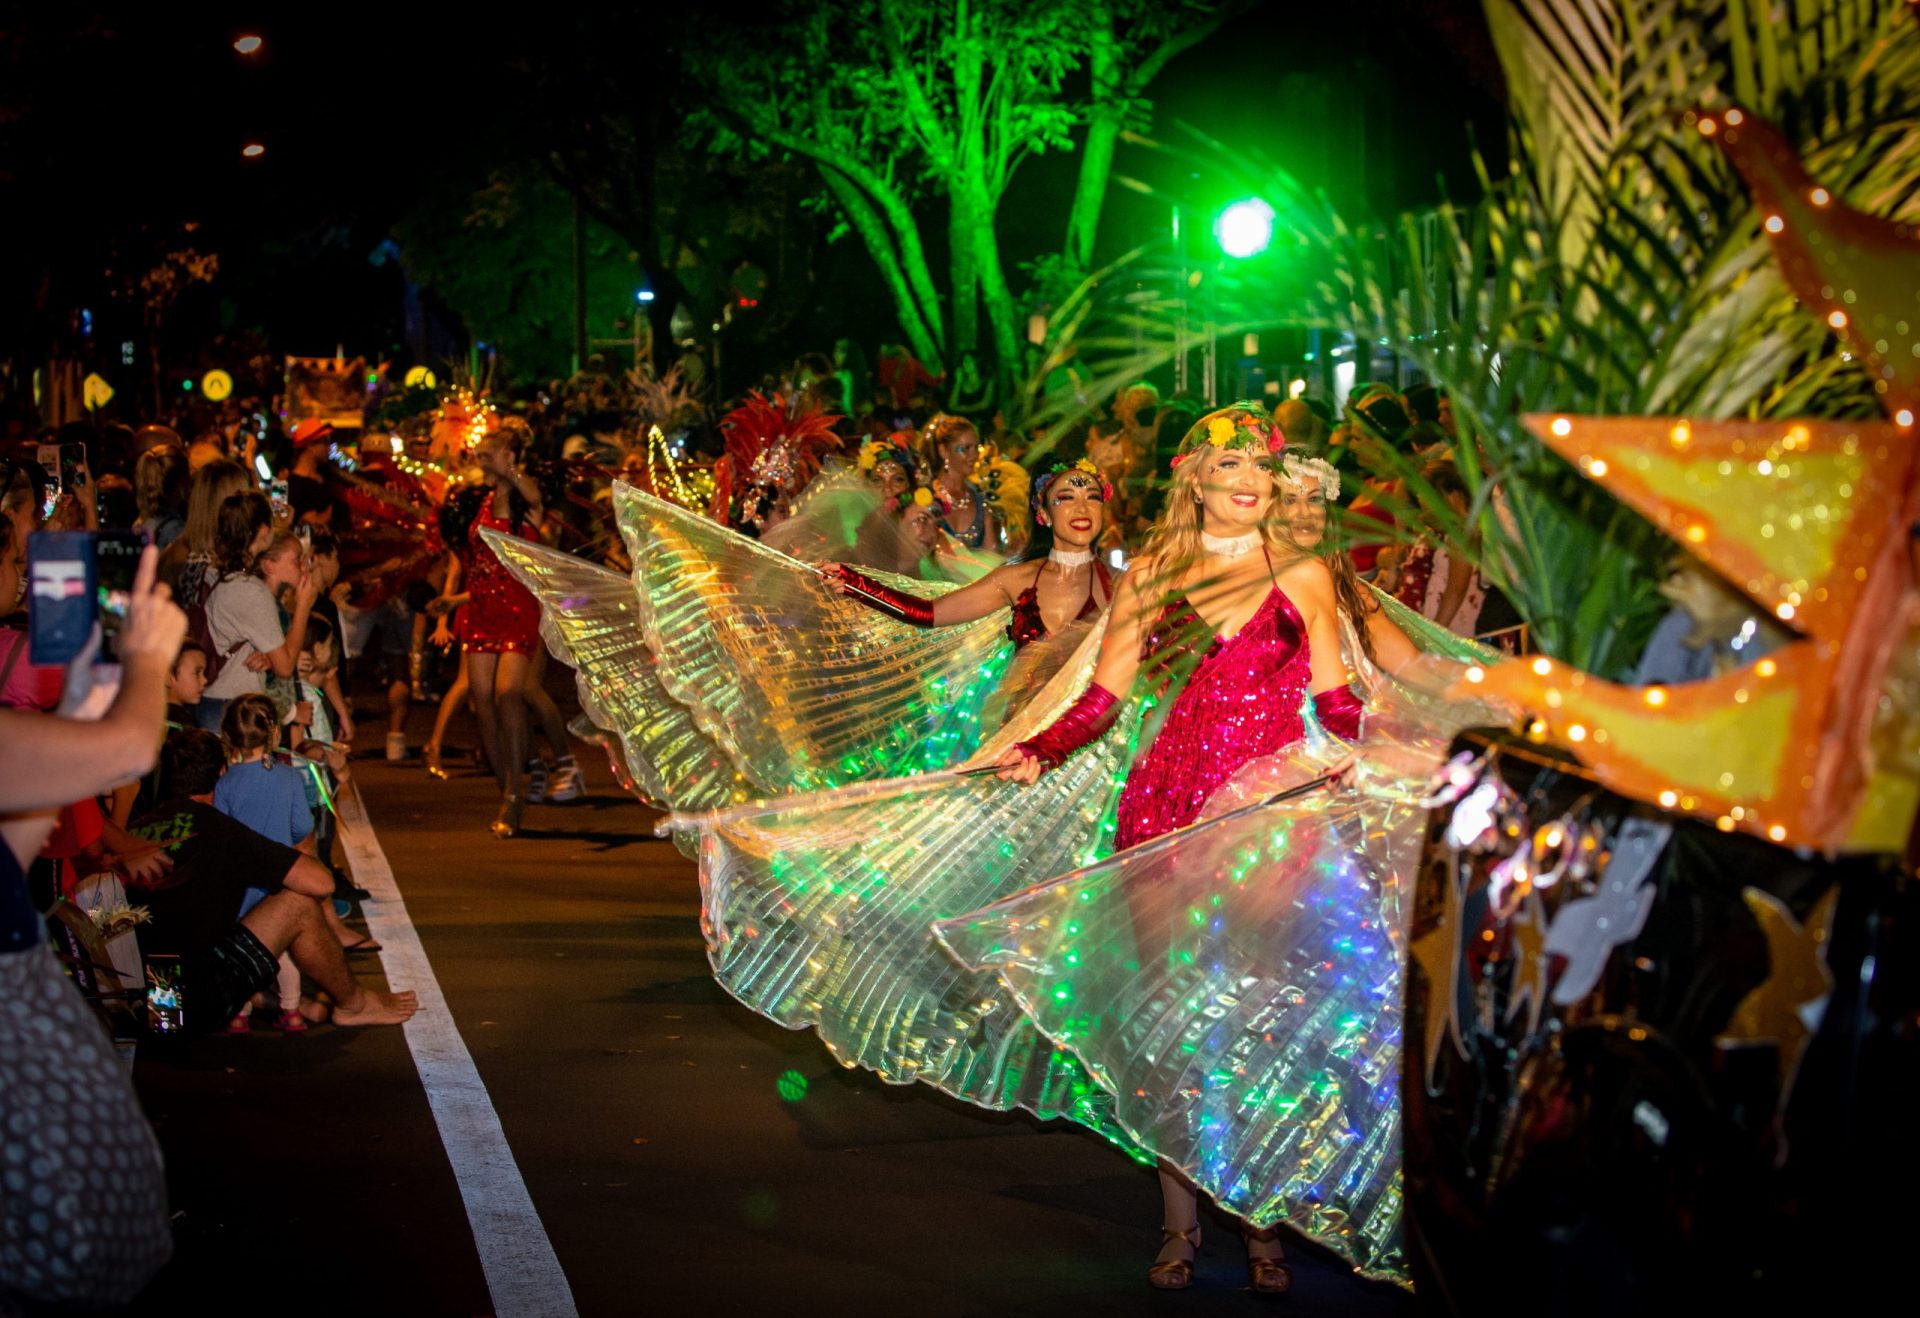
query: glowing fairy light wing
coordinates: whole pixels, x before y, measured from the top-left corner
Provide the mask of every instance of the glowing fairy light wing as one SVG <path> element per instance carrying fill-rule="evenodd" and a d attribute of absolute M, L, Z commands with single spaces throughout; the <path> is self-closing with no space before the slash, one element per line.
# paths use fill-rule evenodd
<path fill-rule="evenodd" d="M 576 686 L 583 710 L 595 725 L 618 737 L 625 767 L 637 789 L 655 802 L 685 809 L 714 808 L 777 790 L 737 765 L 726 749 L 696 726 L 689 708 L 668 695 L 657 674 L 657 661 L 638 624 L 635 591 L 629 579 L 571 555 L 485 528 L 481 533 L 505 566 L 535 595 L 542 605 L 541 633 L 554 657 L 576 669 Z"/>
<path fill-rule="evenodd" d="M 1258 1224 L 1282 1221 L 1333 1249 L 1366 1275 L 1404 1282 L 1397 1079 L 1401 1046 L 1400 951 L 1424 827 L 1423 791 L 1458 727 L 1508 717 L 1487 702 L 1439 699 L 1460 659 L 1482 660 L 1484 647 L 1417 626 L 1409 633 L 1427 654 L 1406 673 L 1370 681 L 1356 790 L 1271 800 L 1320 774 L 1348 748 L 1312 733 L 1296 748 L 1251 763 L 1213 795 L 1203 821 L 935 926 L 935 935 L 962 963 L 994 974 L 1043 1036 L 1073 1053 L 1112 1100 L 1112 1117 L 1137 1146 L 1172 1161 L 1218 1202 Z"/>
<path fill-rule="evenodd" d="M 973 1104 L 1080 1120 L 1139 1155 L 1137 1136 L 1116 1124 L 1113 1088 L 1097 1084 L 1067 1040 L 1049 1037 L 1004 982 L 989 969 L 963 967 L 934 940 L 930 927 L 1037 885 L 1067 866 L 1091 861 L 1111 846 L 1114 806 L 1134 749 L 1144 707 L 1130 703 L 1122 720 L 1102 739 L 1030 788 L 974 777 L 917 794 L 868 799 L 862 786 L 711 821 L 701 851 L 705 928 L 716 978 L 741 1001 L 789 1028 L 813 1028 L 841 1063 L 870 1069 L 890 1082 L 924 1082 Z M 1095 623 L 1072 658 L 986 742 L 968 764 L 989 765 L 1009 746 L 1049 725 L 1086 686 L 1098 657 L 1105 624 Z"/>
<path fill-rule="evenodd" d="M 968 755 L 978 742 L 980 707 L 997 682 L 1009 651 L 1003 611 L 962 627 L 915 629 L 846 600 L 811 567 L 674 505 L 617 483 L 613 500 L 634 568 L 636 619 L 665 691 L 689 710 L 696 726 L 728 750 L 738 768 L 775 791 L 808 791 L 946 766 Z M 938 595 L 951 586 L 889 577 L 888 582 L 924 595 Z"/>
<path fill-rule="evenodd" d="M 1225 1207 L 1259 1225 L 1281 1221 L 1341 1254 L 1367 1274 L 1402 1280 L 1397 1082 L 1401 1047 L 1398 955 L 1388 925 L 1398 895 L 1364 859 L 1367 827 L 1359 809 L 1321 794 L 1218 827 L 1183 830 L 936 928 L 937 935 L 961 961 L 994 972 L 1042 1034 L 1075 1053 L 1114 1101 L 1114 1116 L 1137 1143 L 1178 1166 Z"/>
<path fill-rule="evenodd" d="M 1138 717 L 1131 711 L 1101 741 L 1031 788 L 975 777 L 921 794 L 868 800 L 861 785 L 709 825 L 701 849 L 703 920 L 716 979 L 744 1004 L 791 1029 L 812 1028 L 841 1064 L 869 1069 L 891 1083 L 925 1083 L 982 1107 L 1073 1118 L 1127 1145 L 1110 1116 L 1110 1104 L 1073 1056 L 1040 1035 L 990 974 L 963 968 L 933 942 L 930 925 L 1040 881 L 1066 861 L 1097 854 L 1111 836 L 1113 810 Z M 1082 689 L 1098 656 L 1101 628 L 1095 626 L 1071 661 L 973 757 L 981 765 L 1052 720 Z"/>

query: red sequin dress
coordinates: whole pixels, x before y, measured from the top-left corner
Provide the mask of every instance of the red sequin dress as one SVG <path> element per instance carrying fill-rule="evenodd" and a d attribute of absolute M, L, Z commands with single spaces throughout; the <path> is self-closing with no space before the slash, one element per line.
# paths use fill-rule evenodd
<path fill-rule="evenodd" d="M 1018 595 L 1012 605 L 1007 634 L 1018 651 L 1033 642 L 1047 638 L 1050 634 L 1042 616 L 1037 596 L 1038 583 L 1046 566 L 1043 560 L 1033 582 Z M 1105 565 L 1096 559 L 1093 564 L 1094 572 L 1089 581 L 1088 594 L 1081 608 L 1070 623 L 1089 622 L 1098 617 L 1101 605 L 1095 591 L 1096 583 L 1103 596 L 1110 599 L 1112 591 L 1111 575 Z"/>
<path fill-rule="evenodd" d="M 539 539 L 532 524 L 525 522 L 516 530 L 509 521 L 497 518 L 493 513 L 494 498 L 486 498 L 469 532 L 468 587 L 471 602 L 461 611 L 460 635 L 467 652 L 534 654 L 539 643 L 540 608 L 534 596 L 511 575 L 479 533 L 484 527 L 532 541 Z"/>
<path fill-rule="evenodd" d="M 1142 649 L 1142 668 L 1192 669 L 1149 747 L 1132 765 L 1118 807 L 1115 849 L 1124 849 L 1195 821 L 1213 793 L 1247 763 L 1282 749 L 1305 736 L 1301 707 L 1309 688 L 1311 664 L 1305 624 L 1295 604 L 1275 585 L 1245 627 L 1225 640 L 1202 620 L 1183 595 L 1160 613 Z"/>

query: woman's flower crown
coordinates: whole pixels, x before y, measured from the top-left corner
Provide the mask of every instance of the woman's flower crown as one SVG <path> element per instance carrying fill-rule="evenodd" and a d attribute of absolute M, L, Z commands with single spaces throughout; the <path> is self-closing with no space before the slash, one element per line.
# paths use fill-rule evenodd
<path fill-rule="evenodd" d="M 897 434 L 881 439 L 870 439 L 862 445 L 857 458 L 857 468 L 864 473 L 872 473 L 882 461 L 896 463 L 911 478 L 917 473 L 917 463 L 909 446 L 903 442 L 902 436 Z"/>
<path fill-rule="evenodd" d="M 1337 502 L 1341 486 L 1338 470 L 1324 459 L 1296 453 L 1285 453 L 1281 459 L 1281 479 L 1287 482 L 1300 483 L 1310 479 L 1319 481 L 1322 496 L 1327 503 Z"/>
<path fill-rule="evenodd" d="M 1278 423 L 1267 416 L 1263 409 L 1249 405 L 1225 409 L 1202 419 L 1188 431 L 1169 466 L 1176 467 L 1204 445 L 1215 449 L 1236 448 L 1257 448 L 1272 454 L 1280 454 L 1286 447 L 1285 435 Z"/>
<path fill-rule="evenodd" d="M 1089 476 L 1098 482 L 1103 502 L 1112 503 L 1114 492 L 1110 483 L 1091 460 L 1082 458 L 1072 464 L 1055 463 L 1033 482 L 1031 501 L 1036 512 L 1044 510 L 1046 497 L 1049 490 L 1060 477 L 1073 473 Z"/>
<path fill-rule="evenodd" d="M 925 485 L 916 485 L 909 494 L 889 497 L 881 505 L 890 514 L 903 514 L 909 506 L 916 505 L 923 508 L 931 508 L 936 500 L 933 491 Z"/>

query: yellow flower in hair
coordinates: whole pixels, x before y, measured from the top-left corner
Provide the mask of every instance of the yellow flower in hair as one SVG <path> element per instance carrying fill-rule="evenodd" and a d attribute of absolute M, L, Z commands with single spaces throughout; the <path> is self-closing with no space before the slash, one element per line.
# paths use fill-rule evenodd
<path fill-rule="evenodd" d="M 927 487 L 921 486 L 914 491 L 913 500 L 916 504 L 922 507 L 931 507 L 934 500 L 933 492 Z"/>
<path fill-rule="evenodd" d="M 870 442 L 862 446 L 858 459 L 858 468 L 863 471 L 873 471 L 877 466 L 879 454 L 879 445 Z"/>
<path fill-rule="evenodd" d="M 1101 475 L 1098 467 L 1089 459 L 1083 457 L 1074 464 L 1073 469 L 1098 477 Z"/>
<path fill-rule="evenodd" d="M 1207 439 L 1210 444 L 1217 448 L 1226 446 L 1234 437 L 1237 428 L 1232 418 L 1221 416 L 1212 419 L 1208 424 Z"/>

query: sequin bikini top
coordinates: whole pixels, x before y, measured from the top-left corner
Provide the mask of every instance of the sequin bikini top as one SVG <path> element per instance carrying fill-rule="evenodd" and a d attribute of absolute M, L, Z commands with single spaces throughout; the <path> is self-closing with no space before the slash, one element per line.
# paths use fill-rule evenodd
<path fill-rule="evenodd" d="M 1042 560 L 1033 582 L 1018 595 L 1013 603 L 1007 633 L 1017 650 L 1049 635 L 1037 600 L 1037 587 L 1047 561 Z M 1111 576 L 1105 564 L 1096 558 L 1089 578 L 1087 597 L 1073 621 L 1086 621 L 1098 616 L 1100 606 L 1095 591 L 1095 579 L 1108 598 L 1112 596 Z"/>
<path fill-rule="evenodd" d="M 981 490 L 970 481 L 966 485 L 966 490 L 973 497 L 974 515 L 971 521 L 964 529 L 956 528 L 949 523 L 948 516 L 950 509 L 944 510 L 939 518 L 939 525 L 960 543 L 970 548 L 981 548 L 984 541 L 987 511 L 985 499 Z"/>

